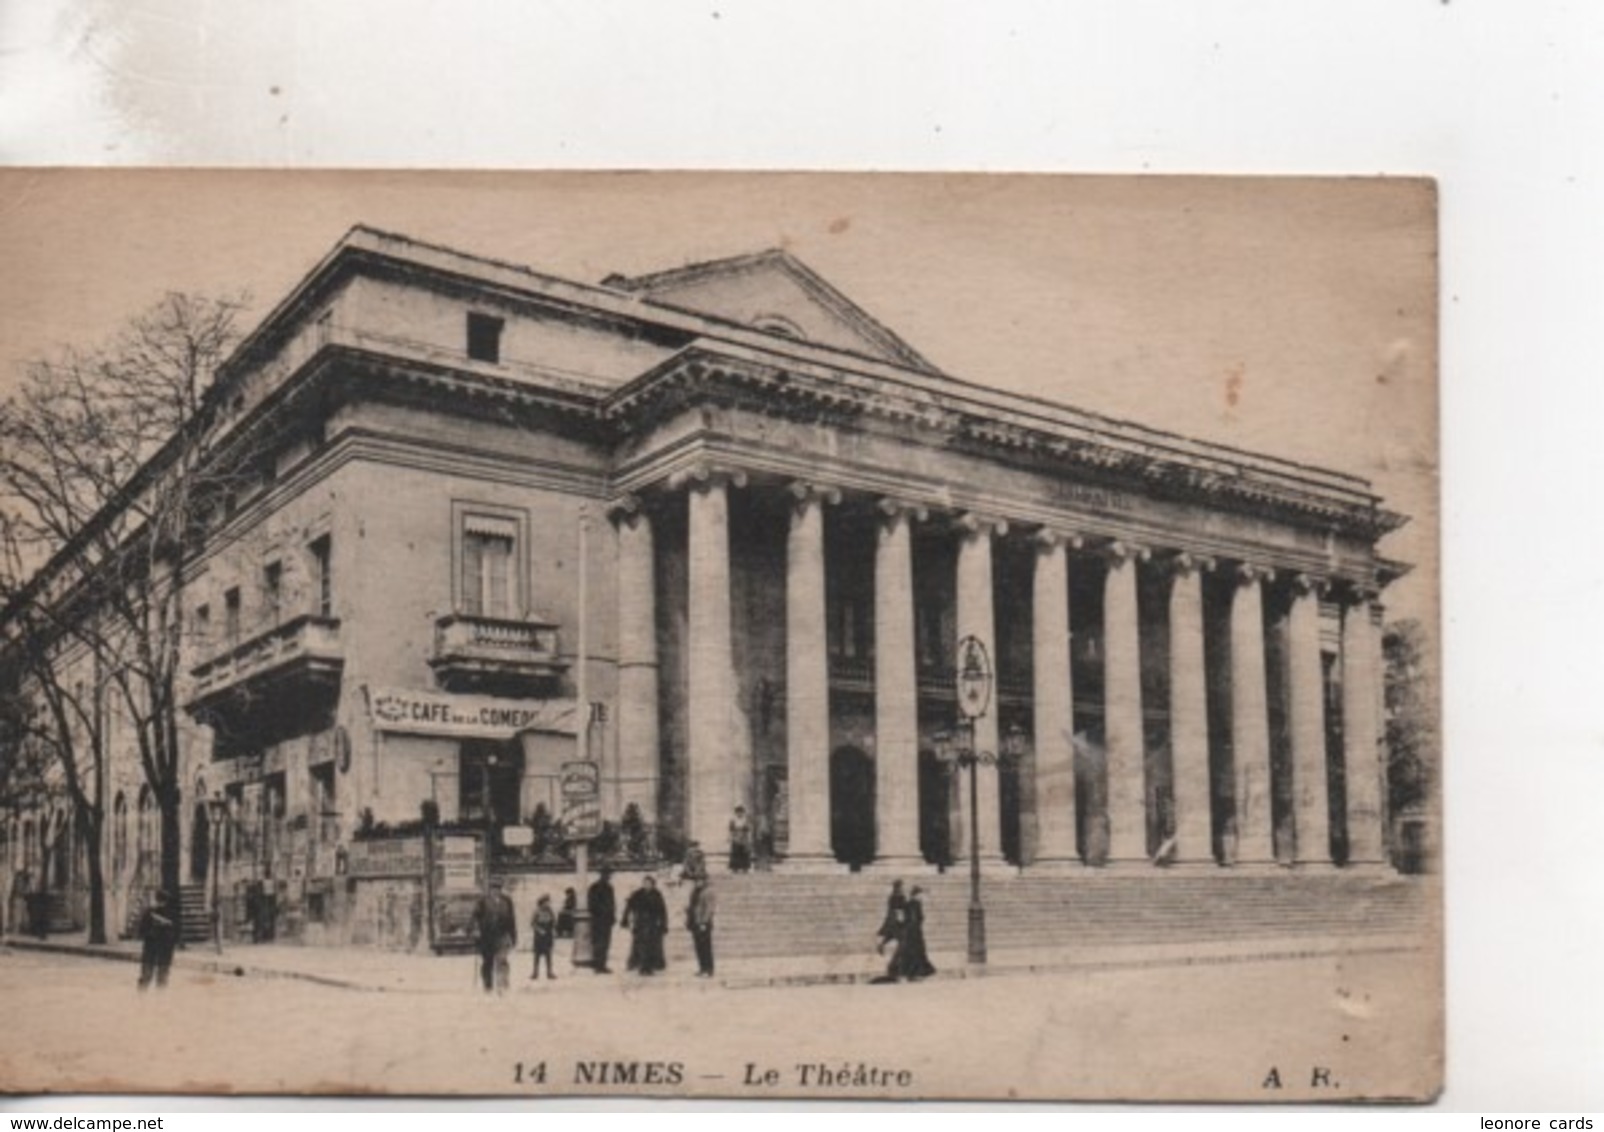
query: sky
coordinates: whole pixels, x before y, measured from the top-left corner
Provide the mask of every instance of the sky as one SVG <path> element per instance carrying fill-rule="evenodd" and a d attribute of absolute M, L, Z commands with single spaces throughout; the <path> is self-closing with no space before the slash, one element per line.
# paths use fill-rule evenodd
<path fill-rule="evenodd" d="M 362 223 L 579 281 L 646 272 L 769 247 L 786 247 L 949 374 L 1163 429 L 1360 475 L 1411 523 L 1382 542 L 1382 553 L 1417 565 L 1385 594 L 1390 616 L 1435 619 L 1437 488 L 1436 192 L 1432 182 L 1411 179 L 1179 178 L 894 175 L 345 173 L 208 171 L 0 170 L 0 239 L 8 259 L 0 280 L 0 382 L 14 382 L 21 364 L 67 345 L 94 346 L 166 291 L 249 294 L 251 322 L 284 296 L 353 224 Z"/>

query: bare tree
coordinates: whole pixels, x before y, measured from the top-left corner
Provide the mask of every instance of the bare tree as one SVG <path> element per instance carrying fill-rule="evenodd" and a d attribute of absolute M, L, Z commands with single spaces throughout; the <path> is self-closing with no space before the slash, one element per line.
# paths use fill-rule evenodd
<path fill-rule="evenodd" d="M 88 655 L 101 694 L 123 717 L 160 813 L 160 884 L 170 891 L 178 888 L 181 858 L 179 684 L 186 631 L 182 571 L 199 544 L 204 515 L 230 498 L 243 472 L 225 449 L 227 421 L 213 378 L 238 341 L 237 320 L 244 301 L 169 294 L 100 350 L 72 351 L 27 365 L 19 392 L 0 408 L 0 514 L 4 515 L 5 585 L 0 626 L 11 665 L 23 664 L 48 708 L 61 683 L 44 677 L 70 648 Z M 56 694 L 60 709 L 55 744 L 68 783 L 101 776 L 105 727 L 83 725 L 104 708 Z M 82 791 L 92 868 L 97 870 L 103 810 L 99 794 Z"/>

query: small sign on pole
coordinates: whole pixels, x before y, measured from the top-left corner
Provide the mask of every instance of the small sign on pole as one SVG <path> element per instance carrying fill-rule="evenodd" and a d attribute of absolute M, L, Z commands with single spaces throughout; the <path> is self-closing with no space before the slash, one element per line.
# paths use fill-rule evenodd
<path fill-rule="evenodd" d="M 566 839 L 574 841 L 587 841 L 597 836 L 601 829 L 600 790 L 600 768 L 593 760 L 565 762 L 561 768 L 562 826 Z"/>

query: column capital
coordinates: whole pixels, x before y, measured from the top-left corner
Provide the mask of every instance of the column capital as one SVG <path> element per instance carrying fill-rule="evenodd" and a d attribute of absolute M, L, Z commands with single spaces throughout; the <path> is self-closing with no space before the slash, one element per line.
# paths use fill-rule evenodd
<path fill-rule="evenodd" d="M 605 507 L 605 515 L 608 521 L 616 525 L 626 525 L 632 527 L 647 517 L 644 502 L 639 496 L 632 494 L 624 494 L 608 502 Z"/>
<path fill-rule="evenodd" d="M 924 505 L 888 497 L 882 497 L 875 504 L 882 525 L 891 530 L 899 523 L 906 520 L 907 522 L 924 521 L 928 518 L 928 509 Z"/>
<path fill-rule="evenodd" d="M 670 488 L 677 489 L 685 488 L 699 492 L 722 486 L 744 487 L 747 482 L 747 474 L 744 470 L 708 461 L 699 461 L 670 474 L 668 481 Z"/>
<path fill-rule="evenodd" d="M 815 504 L 822 505 L 826 504 L 837 505 L 841 502 L 842 493 L 839 488 L 829 485 L 823 485 L 812 481 L 796 480 L 789 483 L 786 489 L 791 497 L 793 506 L 799 514 L 805 512 L 808 507 Z"/>
<path fill-rule="evenodd" d="M 998 518 L 979 514 L 974 512 L 967 511 L 959 514 L 953 520 L 954 527 L 965 539 L 975 539 L 994 535 L 998 537 L 1006 536 L 1009 526 L 1008 521 Z"/>
<path fill-rule="evenodd" d="M 1329 582 L 1325 579 L 1316 575 L 1301 572 L 1290 576 L 1289 583 L 1293 593 L 1298 596 L 1306 596 L 1323 597 L 1329 589 Z"/>
<path fill-rule="evenodd" d="M 1247 585 L 1272 581 L 1275 577 L 1275 571 L 1268 567 L 1253 563 L 1245 562 L 1237 562 L 1231 575 L 1238 585 Z"/>
<path fill-rule="evenodd" d="M 1211 556 L 1194 553 L 1186 550 L 1175 550 L 1164 553 L 1160 559 L 1163 566 L 1170 573 L 1179 576 L 1184 576 L 1196 573 L 1213 572 L 1217 566 L 1216 559 Z"/>
<path fill-rule="evenodd" d="M 1349 607 L 1360 606 L 1377 601 L 1381 593 L 1381 587 L 1376 583 L 1362 580 L 1346 579 L 1336 579 L 1333 583 L 1333 596 L 1341 605 Z"/>
<path fill-rule="evenodd" d="M 1146 562 L 1152 557 L 1151 551 L 1146 547 L 1116 539 L 1106 542 L 1097 548 L 1097 554 L 1106 560 L 1110 565 L 1122 565 L 1128 561 L 1135 562 Z"/>
<path fill-rule="evenodd" d="M 1048 553 L 1059 547 L 1075 550 L 1081 549 L 1085 544 L 1085 538 L 1079 534 L 1049 527 L 1043 527 L 1030 534 L 1030 540 L 1038 553 Z"/>

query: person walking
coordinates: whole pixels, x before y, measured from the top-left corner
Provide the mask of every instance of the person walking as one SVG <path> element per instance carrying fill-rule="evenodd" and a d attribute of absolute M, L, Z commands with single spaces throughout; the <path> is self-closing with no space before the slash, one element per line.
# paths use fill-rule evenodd
<path fill-rule="evenodd" d="M 710 881 L 704 878 L 695 883 L 687 910 L 687 925 L 692 935 L 698 966 L 697 977 L 713 978 L 714 974 L 714 919 L 716 911 L 716 897 Z"/>
<path fill-rule="evenodd" d="M 556 938 L 561 939 L 572 939 L 574 935 L 574 928 L 577 909 L 577 895 L 574 887 L 569 887 L 565 889 L 562 907 L 557 913 L 556 926 Z"/>
<path fill-rule="evenodd" d="M 891 892 L 888 898 L 885 915 L 877 933 L 877 952 L 884 956 L 888 944 L 900 947 L 906 919 L 907 899 L 903 891 L 903 880 L 897 879 L 892 882 Z M 895 950 L 891 962 L 894 968 L 895 960 Z M 888 974 L 895 974 L 892 969 L 888 967 Z"/>
<path fill-rule="evenodd" d="M 924 914 L 920 887 L 916 885 L 910 890 L 904 913 L 904 923 L 900 945 L 891 965 L 891 974 L 893 978 L 915 981 L 935 974 L 935 969 L 929 960 L 924 933 Z"/>
<path fill-rule="evenodd" d="M 729 870 L 733 873 L 751 872 L 752 861 L 753 827 L 744 806 L 737 805 L 728 827 L 729 835 Z"/>
<path fill-rule="evenodd" d="M 612 872 L 610 866 L 604 865 L 600 868 L 598 879 L 587 890 L 587 907 L 589 916 L 594 974 L 610 974 L 609 957 L 613 928 L 617 918 L 615 895 L 611 882 Z"/>
<path fill-rule="evenodd" d="M 171 910 L 170 898 L 166 890 L 157 890 L 152 903 L 145 908 L 138 921 L 138 933 L 141 940 L 141 967 L 138 986 L 142 992 L 154 982 L 158 989 L 166 988 L 179 932 L 177 917 Z"/>
<path fill-rule="evenodd" d="M 480 972 L 485 993 L 506 993 L 510 979 L 510 955 L 517 943 L 517 922 L 512 900 L 505 894 L 501 878 L 492 878 L 489 890 L 477 903 L 473 917 L 477 946 L 481 962 Z"/>
<path fill-rule="evenodd" d="M 546 972 L 549 979 L 555 978 L 552 968 L 552 955 L 557 932 L 557 915 L 552 909 L 549 895 L 542 894 L 539 898 L 531 921 L 533 953 L 533 968 L 530 979 L 538 979 L 542 958 L 545 962 Z"/>
<path fill-rule="evenodd" d="M 654 878 L 648 875 L 643 878 L 641 886 L 633 892 L 626 903 L 621 924 L 632 932 L 632 944 L 627 968 L 645 977 L 667 968 L 663 943 L 668 924 L 667 908 L 661 893 L 657 890 Z"/>

